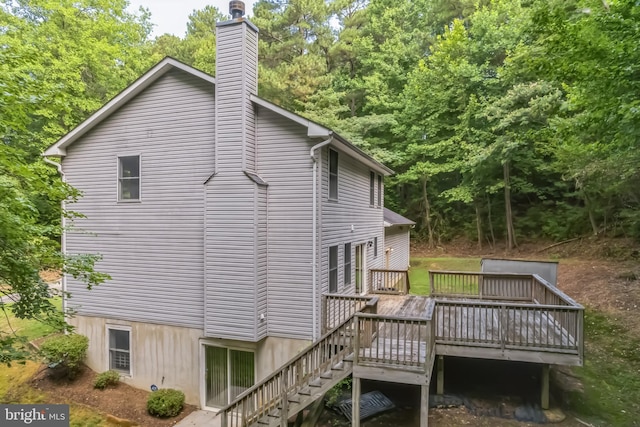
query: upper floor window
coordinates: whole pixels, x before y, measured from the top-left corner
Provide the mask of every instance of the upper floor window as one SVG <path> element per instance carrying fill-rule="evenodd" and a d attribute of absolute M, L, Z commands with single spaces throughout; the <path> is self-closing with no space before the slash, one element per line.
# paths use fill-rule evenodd
<path fill-rule="evenodd" d="M 329 199 L 338 200 L 338 152 L 329 148 Z"/>
<path fill-rule="evenodd" d="M 329 293 L 336 293 L 338 288 L 338 246 L 333 246 L 329 248 Z"/>
<path fill-rule="evenodd" d="M 375 205 L 375 174 L 372 170 L 370 173 L 370 205 L 373 206 Z"/>
<path fill-rule="evenodd" d="M 140 200 L 140 156 L 125 156 L 121 157 L 118 157 L 118 201 L 124 201 L 132 200 L 135 201 Z"/>
<path fill-rule="evenodd" d="M 377 206 L 381 207 L 383 203 L 382 202 L 383 192 L 382 194 L 383 186 L 383 182 L 382 175 L 378 175 L 377 178 L 377 185 L 378 183 L 377 191 L 378 195 L 377 193 L 378 201 Z"/>

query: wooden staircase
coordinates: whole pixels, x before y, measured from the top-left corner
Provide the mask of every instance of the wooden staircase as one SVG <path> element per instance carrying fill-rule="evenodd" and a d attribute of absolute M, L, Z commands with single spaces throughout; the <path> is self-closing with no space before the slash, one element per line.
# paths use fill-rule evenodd
<path fill-rule="evenodd" d="M 352 373 L 357 324 L 356 313 L 375 313 L 377 308 L 377 298 L 354 296 L 335 296 L 330 300 L 324 301 L 323 331 L 330 328 L 323 336 L 269 376 L 243 393 L 228 405 L 218 412 L 221 427 L 248 427 L 287 426 L 288 419 L 297 414 L 322 397 L 329 390 Z"/>
<path fill-rule="evenodd" d="M 287 400 L 287 419 L 296 415 L 322 397 L 332 388 L 352 373 L 352 361 L 345 359 L 302 387 L 297 393 L 288 395 Z M 256 426 L 275 427 L 283 425 L 282 412 L 282 401 L 278 407 L 270 412 L 255 423 Z"/>

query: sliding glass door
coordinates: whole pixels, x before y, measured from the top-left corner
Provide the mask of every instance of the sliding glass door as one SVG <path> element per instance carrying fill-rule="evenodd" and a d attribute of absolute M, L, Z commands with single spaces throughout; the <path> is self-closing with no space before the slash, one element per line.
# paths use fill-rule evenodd
<path fill-rule="evenodd" d="M 211 407 L 224 407 L 240 394 L 255 384 L 255 364 L 253 352 L 230 349 L 222 347 L 209 346 L 205 346 L 205 373 L 206 395 L 206 406 Z"/>

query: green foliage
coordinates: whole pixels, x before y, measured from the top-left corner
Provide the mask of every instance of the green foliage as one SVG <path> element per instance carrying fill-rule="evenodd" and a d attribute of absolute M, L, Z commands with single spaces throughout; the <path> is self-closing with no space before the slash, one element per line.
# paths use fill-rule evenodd
<path fill-rule="evenodd" d="M 120 380 L 120 374 L 113 370 L 108 370 L 97 375 L 94 382 L 94 388 L 98 389 L 103 390 L 109 386 L 117 385 Z"/>
<path fill-rule="evenodd" d="M 352 377 L 348 377 L 340 381 L 329 390 L 326 394 L 325 398 L 327 406 L 334 406 L 338 401 L 338 400 L 343 394 L 347 390 L 351 390 L 352 382 Z"/>
<path fill-rule="evenodd" d="M 81 365 L 85 358 L 88 347 L 88 337 L 77 334 L 69 334 L 67 335 L 58 335 L 51 337 L 41 344 L 40 351 L 50 367 L 57 369 L 65 374 L 67 378 L 73 379 L 79 371 Z"/>
<path fill-rule="evenodd" d="M 185 401 L 185 396 L 183 392 L 175 389 L 161 389 L 150 394 L 147 403 L 147 408 L 149 413 L 154 416 L 161 417 L 172 417 L 178 415 L 182 409 Z"/>

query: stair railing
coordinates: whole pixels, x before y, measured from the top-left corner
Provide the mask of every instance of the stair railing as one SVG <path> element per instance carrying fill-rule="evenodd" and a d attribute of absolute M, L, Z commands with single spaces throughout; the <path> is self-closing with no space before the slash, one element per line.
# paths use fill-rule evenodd
<path fill-rule="evenodd" d="M 288 415 L 288 398 L 307 386 L 310 382 L 342 361 L 348 355 L 354 352 L 354 347 L 355 313 L 327 333 L 269 376 L 240 395 L 232 402 L 218 412 L 218 416 L 222 417 L 221 422 L 222 427 L 246 427 L 271 414 L 281 417 L 281 425 L 286 426 Z M 361 312 L 375 313 L 377 309 L 377 298 L 372 298 L 362 307 Z"/>

